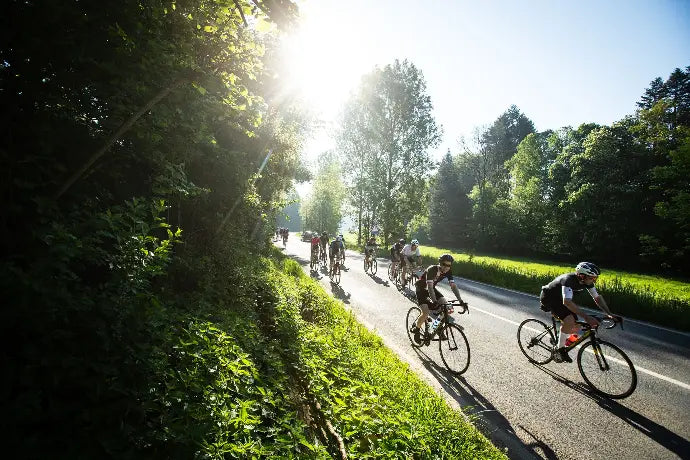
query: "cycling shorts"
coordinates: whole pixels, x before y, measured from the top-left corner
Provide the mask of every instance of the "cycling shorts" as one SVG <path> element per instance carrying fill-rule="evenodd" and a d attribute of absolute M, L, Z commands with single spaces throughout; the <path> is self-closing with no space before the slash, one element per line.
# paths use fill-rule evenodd
<path fill-rule="evenodd" d="M 415 289 L 418 305 L 426 304 L 431 310 L 435 310 L 438 308 L 438 304 L 435 304 L 430 297 L 428 289 L 424 288 L 417 287 Z M 437 300 L 444 296 L 434 287 L 434 293 Z"/>
<path fill-rule="evenodd" d="M 540 296 L 541 309 L 545 311 L 549 311 L 555 316 L 562 320 L 571 315 L 576 320 L 578 319 L 577 315 L 567 308 L 562 302 L 561 298 L 554 299 L 550 299 L 545 297 L 543 289 Z"/>

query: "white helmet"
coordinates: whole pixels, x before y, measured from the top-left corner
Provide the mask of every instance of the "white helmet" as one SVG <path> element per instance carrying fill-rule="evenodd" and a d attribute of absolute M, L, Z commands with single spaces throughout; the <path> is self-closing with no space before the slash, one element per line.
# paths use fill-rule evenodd
<path fill-rule="evenodd" d="M 418 247 L 419 243 L 417 239 L 413 239 L 411 242 L 411 245 L 417 245 Z"/>
<path fill-rule="evenodd" d="M 576 267 L 576 274 L 582 274 L 587 276 L 591 276 L 598 277 L 600 274 L 600 270 L 595 264 L 588 262 L 580 262 Z"/>

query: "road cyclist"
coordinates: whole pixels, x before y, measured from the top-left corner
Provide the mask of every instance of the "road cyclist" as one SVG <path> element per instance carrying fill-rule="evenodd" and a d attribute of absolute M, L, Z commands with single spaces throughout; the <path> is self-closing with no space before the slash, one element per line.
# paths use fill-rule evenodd
<path fill-rule="evenodd" d="M 400 267 L 401 253 L 402 250 L 405 245 L 405 240 L 401 238 L 390 248 L 390 259 L 391 261 L 389 265 L 388 274 L 389 280 L 394 282 L 398 279 Z"/>
<path fill-rule="evenodd" d="M 337 283 L 341 282 L 340 281 L 340 270 L 342 266 L 343 255 L 345 252 L 345 247 L 342 240 L 340 236 L 336 236 L 334 240 L 331 243 L 328 248 L 328 253 L 330 264 L 328 271 L 328 276 L 332 279 Z"/>
<path fill-rule="evenodd" d="M 468 306 L 461 296 L 452 274 L 453 255 L 445 253 L 439 257 L 438 264 L 429 266 L 423 273 L 415 285 L 418 307 L 412 307 L 408 312 L 406 320 L 406 326 L 412 345 L 416 347 L 429 344 L 434 337 L 438 336 L 441 358 L 448 369 L 456 375 L 463 374 L 469 365 L 470 355 L 469 344 L 461 326 L 457 325 L 450 315 L 454 311 L 454 307 L 458 307 L 461 314 L 468 311 Z M 456 300 L 449 302 L 435 286 L 444 279 L 448 280 Z"/>
<path fill-rule="evenodd" d="M 620 319 L 612 314 L 604 299 L 597 291 L 594 284 L 600 274 L 600 269 L 594 264 L 590 262 L 579 262 L 576 267 L 574 273 L 566 273 L 559 276 L 546 285 L 542 286 L 540 297 L 541 310 L 551 313 L 561 321 L 561 325 L 558 343 L 558 347 L 554 350 L 554 362 L 572 362 L 565 347 L 576 341 L 581 332 L 580 328 L 576 322 L 580 315 L 593 329 L 599 326 L 599 320 L 585 313 L 583 309 L 573 301 L 573 293 L 586 289 L 599 307 L 606 313 L 608 318 L 616 321 Z"/>
<path fill-rule="evenodd" d="M 310 269 L 315 270 L 318 266 L 319 262 L 319 258 L 320 238 L 318 234 L 314 233 L 310 241 L 310 247 L 311 251 L 310 258 Z"/>
<path fill-rule="evenodd" d="M 376 254 L 377 246 L 376 240 L 374 236 L 371 236 L 365 245 L 364 252 L 364 266 L 365 274 L 369 270 L 372 275 L 375 275 L 377 268 Z"/>
<path fill-rule="evenodd" d="M 404 246 L 401 251 L 402 280 L 401 285 L 403 287 L 408 283 L 408 273 L 411 278 L 412 276 L 412 272 L 417 266 L 421 265 L 421 256 L 419 248 L 419 243 L 417 239 L 413 239 L 410 243 Z"/>
<path fill-rule="evenodd" d="M 321 264 L 324 268 L 326 267 L 328 250 L 329 244 L 329 238 L 328 233 L 324 231 L 321 235 L 319 239 L 319 244 L 320 250 L 319 259 Z"/>

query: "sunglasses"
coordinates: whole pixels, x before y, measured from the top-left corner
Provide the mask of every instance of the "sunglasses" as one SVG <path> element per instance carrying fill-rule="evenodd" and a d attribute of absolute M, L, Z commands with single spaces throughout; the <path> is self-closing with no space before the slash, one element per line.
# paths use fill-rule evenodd
<path fill-rule="evenodd" d="M 450 263 L 442 263 L 441 266 L 444 267 L 449 268 L 453 265 Z"/>

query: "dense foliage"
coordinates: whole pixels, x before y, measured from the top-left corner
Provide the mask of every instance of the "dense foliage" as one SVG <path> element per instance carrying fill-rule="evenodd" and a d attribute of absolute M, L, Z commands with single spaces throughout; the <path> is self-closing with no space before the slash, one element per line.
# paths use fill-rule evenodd
<path fill-rule="evenodd" d="M 433 243 L 477 251 L 492 251 L 507 254 L 536 255 L 559 258 L 595 260 L 600 263 L 640 270 L 688 272 L 690 197 L 690 71 L 689 67 L 684 70 L 676 69 L 666 81 L 657 78 L 644 93 L 636 113 L 610 126 L 583 124 L 577 128 L 565 127 L 555 131 L 535 132 L 532 123 L 513 106 L 502 115 L 485 131 L 479 134 L 474 145 L 444 159 L 432 186 L 429 218 Z"/>
<path fill-rule="evenodd" d="M 1 189 L 3 201 L 0 276 L 4 296 L 3 347 L 3 432 L 24 457 L 38 457 L 42 451 L 70 458 L 149 455 L 191 457 L 203 438 L 207 452 L 226 448 L 227 435 L 241 440 L 251 423 L 237 424 L 232 413 L 215 413 L 206 389 L 178 382 L 188 372 L 216 378 L 217 393 L 233 378 L 238 392 L 249 386 L 254 372 L 227 334 L 213 327 L 219 296 L 237 301 L 237 308 L 249 302 L 241 276 L 255 252 L 265 249 L 274 215 L 293 179 L 303 177 L 298 155 L 303 119 L 290 100 L 276 91 L 273 47 L 278 25 L 286 28 L 297 11 L 291 1 L 106 1 L 8 2 L 3 11 L 0 46 L 0 104 L 5 108 L 0 125 Z M 300 425 L 277 409 L 265 429 Z M 214 349 L 196 347 L 193 355 L 185 347 L 198 341 L 212 342 Z M 258 390 L 251 390 L 255 401 L 262 400 Z"/>

